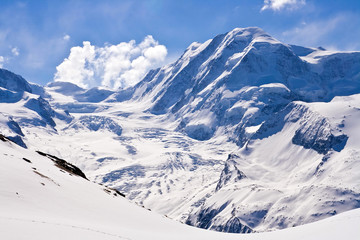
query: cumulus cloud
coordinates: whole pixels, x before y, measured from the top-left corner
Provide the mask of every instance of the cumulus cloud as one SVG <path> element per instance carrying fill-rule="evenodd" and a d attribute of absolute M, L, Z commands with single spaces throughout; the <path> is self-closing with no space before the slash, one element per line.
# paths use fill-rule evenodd
<path fill-rule="evenodd" d="M 2 56 L 0 56 L 0 68 L 4 67 L 3 66 L 4 61 L 5 63 L 5 58 Z"/>
<path fill-rule="evenodd" d="M 70 37 L 67 33 L 65 36 L 64 34 L 63 40 L 68 41 L 70 40 Z"/>
<path fill-rule="evenodd" d="M 269 9 L 276 11 L 282 10 L 282 9 L 286 8 L 290 9 L 294 9 L 306 4 L 306 1 L 304 0 L 264 0 L 264 4 L 260 11 L 263 11 Z"/>
<path fill-rule="evenodd" d="M 87 41 L 83 42 L 83 47 L 78 46 L 71 48 L 69 57 L 64 60 L 61 64 L 56 67 L 56 71 L 54 81 L 65 81 L 74 83 L 82 87 L 87 88 L 97 86 L 103 86 L 116 89 L 123 88 L 134 85 L 142 79 L 148 70 L 163 63 L 167 54 L 167 50 L 165 46 L 159 44 L 153 37 L 149 35 L 142 42 L 138 44 L 133 40 L 126 42 L 122 42 L 116 45 L 106 45 L 103 47 L 97 47 L 92 45 Z"/>
<path fill-rule="evenodd" d="M 12 54 L 15 56 L 19 56 L 20 53 L 18 48 L 16 47 L 15 47 L 11 49 Z"/>

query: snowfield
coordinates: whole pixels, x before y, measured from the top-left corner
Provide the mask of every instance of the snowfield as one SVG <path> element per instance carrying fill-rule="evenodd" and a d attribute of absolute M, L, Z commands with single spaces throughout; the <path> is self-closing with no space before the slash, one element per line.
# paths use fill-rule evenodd
<path fill-rule="evenodd" d="M 180 223 L 145 209 L 130 202 L 111 189 L 91 182 L 81 177 L 68 172 L 56 166 L 52 160 L 37 153 L 20 147 L 2 138 L 0 142 L 0 228 L 0 239 L 14 240 L 29 239 L 95 239 L 231 239 L 330 239 L 356 239 L 360 232 L 359 224 L 360 218 L 360 210 L 355 210 L 311 224 L 294 228 L 268 233 L 259 233 L 242 235 L 222 233 L 194 228 Z"/>

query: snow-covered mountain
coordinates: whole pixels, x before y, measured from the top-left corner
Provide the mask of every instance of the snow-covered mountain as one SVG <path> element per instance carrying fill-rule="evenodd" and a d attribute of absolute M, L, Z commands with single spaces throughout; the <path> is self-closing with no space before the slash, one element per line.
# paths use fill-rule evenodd
<path fill-rule="evenodd" d="M 193 226 L 227 232 L 245 233 L 291 227 L 319 220 L 360 206 L 360 123 L 360 52 L 333 52 L 318 48 L 309 48 L 284 44 L 273 38 L 259 28 L 243 28 L 230 31 L 203 43 L 192 43 L 176 62 L 149 72 L 144 79 L 132 88 L 116 91 L 102 88 L 82 89 L 70 83 L 55 82 L 42 87 L 28 83 L 20 77 L 4 70 L 6 77 L 1 76 L 0 127 L 2 135 L 19 139 L 31 150 L 39 150 L 68 160 L 82 169 L 90 180 L 118 189 L 129 199 L 152 210 Z"/>
<path fill-rule="evenodd" d="M 68 113 L 61 110 L 54 110 L 50 105 L 48 101 L 43 98 L 50 96 L 44 91 L 43 87 L 33 84 L 28 83 L 27 81 L 20 76 L 6 70 L 0 68 L 0 105 L 1 109 L 0 116 L 0 129 L 1 133 L 16 142 L 21 146 L 26 147 L 26 145 L 23 141 L 24 133 L 21 127 L 26 127 L 24 126 L 47 129 L 45 132 L 56 132 L 56 120 L 64 121 L 69 123 L 73 118 Z"/>

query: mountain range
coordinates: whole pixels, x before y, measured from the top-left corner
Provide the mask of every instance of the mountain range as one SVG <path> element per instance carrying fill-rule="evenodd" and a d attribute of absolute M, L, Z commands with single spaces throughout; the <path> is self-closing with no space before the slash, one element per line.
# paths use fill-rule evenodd
<path fill-rule="evenodd" d="M 224 232 L 237 233 L 261 232 L 292 227 L 316 221 L 360 207 L 360 123 L 360 52 L 342 52 L 284 44 L 257 27 L 238 28 L 202 43 L 192 43 L 176 62 L 151 71 L 135 86 L 125 89 L 113 90 L 102 87 L 84 89 L 68 82 L 52 82 L 44 86 L 29 83 L 20 76 L 0 68 L 0 132 L 5 138 L 18 144 L 27 151 L 38 151 L 67 161 L 81 169 L 89 180 L 115 189 L 129 200 L 168 217 L 193 226 Z"/>

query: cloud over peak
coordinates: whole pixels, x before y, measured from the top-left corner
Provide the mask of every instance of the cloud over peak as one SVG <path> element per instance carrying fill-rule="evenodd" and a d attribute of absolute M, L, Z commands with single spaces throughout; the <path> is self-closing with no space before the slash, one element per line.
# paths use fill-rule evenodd
<path fill-rule="evenodd" d="M 273 10 L 274 11 L 279 11 L 286 8 L 290 9 L 294 9 L 306 4 L 306 1 L 304 0 L 264 0 L 264 4 L 260 11 L 263 11 L 269 9 Z"/>
<path fill-rule="evenodd" d="M 107 45 L 100 47 L 93 46 L 90 42 L 84 41 L 82 47 L 78 46 L 71 48 L 69 56 L 61 64 L 56 67 L 57 72 L 55 74 L 54 80 L 71 82 L 86 88 L 97 86 L 103 86 L 115 89 L 119 88 L 123 88 L 134 85 L 142 79 L 148 70 L 163 63 L 167 54 L 167 50 L 165 46 L 161 45 L 149 34 L 142 42 L 138 44 L 133 40 L 126 42 L 122 42 L 116 45 Z"/>

